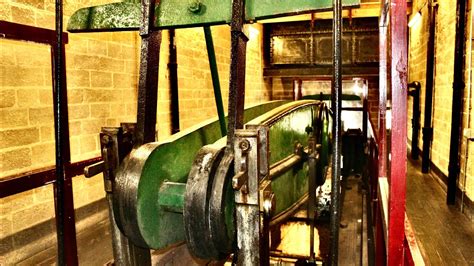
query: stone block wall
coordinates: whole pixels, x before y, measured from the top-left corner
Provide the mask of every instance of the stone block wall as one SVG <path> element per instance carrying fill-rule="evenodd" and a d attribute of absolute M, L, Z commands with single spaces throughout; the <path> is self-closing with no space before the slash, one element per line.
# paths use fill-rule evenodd
<path fill-rule="evenodd" d="M 456 1 L 440 0 L 437 13 L 437 18 L 435 30 L 435 75 L 433 95 L 433 113 L 432 120 L 434 132 L 431 155 L 431 161 L 444 175 L 448 175 L 451 124 L 452 96 L 456 23 Z M 428 6 L 424 5 L 426 1 L 416 0 L 412 2 L 414 11 L 422 9 L 422 20 L 409 29 L 409 78 L 408 82 L 417 81 L 421 82 L 421 126 L 423 127 L 425 99 L 427 45 L 429 30 Z M 466 142 L 463 138 L 461 152 L 461 172 L 458 186 L 462 189 L 464 184 L 464 175 L 466 175 L 466 191 L 471 201 L 474 197 L 474 169 L 472 165 L 472 155 L 473 149 L 469 148 L 469 158 L 467 162 L 465 156 Z M 466 68 L 465 79 L 467 83 L 464 96 L 463 129 L 468 127 L 470 118 L 472 124 L 473 111 L 468 109 L 468 97 L 472 84 L 472 62 L 472 57 L 468 56 L 472 53 L 471 40 L 466 38 Z M 412 117 L 412 98 L 409 96 L 408 115 L 408 122 Z M 472 25 L 472 13 L 470 7 L 466 15 L 468 19 L 467 25 Z M 411 138 L 411 126 L 408 126 L 408 137 Z M 420 133 L 419 145 L 421 150 L 422 140 L 422 135 Z"/>
<path fill-rule="evenodd" d="M 73 162 L 100 156 L 98 136 L 101 126 L 118 126 L 120 122 L 136 122 L 136 110 L 140 38 L 136 32 L 114 32 L 110 33 L 93 33 L 69 34 L 69 42 L 66 46 L 66 57 L 71 153 Z M 48 46 L 30 43 L 0 39 L 0 178 L 54 165 L 54 134 L 50 51 Z M 50 247 L 55 245 L 54 206 L 52 184 L 40 188 L 0 199 L 0 265 L 21 262 Z M 204 36 L 202 28 L 176 30 L 178 57 L 180 120 L 182 130 L 216 115 L 216 111 Z M 102 175 L 87 179 L 82 176 L 73 178 L 74 203 L 76 210 L 76 226 L 78 233 L 108 216 L 103 203 L 104 194 Z M 43 28 L 54 29 L 54 0 L 6 0 L 0 4 L 0 20 L 4 20 Z M 246 104 L 261 102 L 270 100 L 269 88 L 265 84 L 262 73 L 261 25 L 254 24 L 248 47 L 246 83 L 247 87 Z M 168 79 L 168 33 L 164 30 L 160 56 L 157 130 L 158 139 L 163 139 L 170 135 L 170 103 Z M 228 81 L 230 60 L 230 28 L 226 26 L 217 26 L 212 29 L 225 109 L 227 110 Z M 82 7 L 103 4 L 110 1 L 86 0 L 65 2 L 64 11 L 65 26 L 71 13 Z"/>

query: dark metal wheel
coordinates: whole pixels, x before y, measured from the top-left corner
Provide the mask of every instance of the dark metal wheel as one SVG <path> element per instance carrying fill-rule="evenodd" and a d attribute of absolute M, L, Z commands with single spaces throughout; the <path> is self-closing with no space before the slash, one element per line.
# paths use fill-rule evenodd
<path fill-rule="evenodd" d="M 212 145 L 208 145 L 201 148 L 196 156 L 190 172 L 186 186 L 184 211 L 183 214 L 186 240 L 188 248 L 193 255 L 201 259 L 219 258 L 220 254 L 211 238 L 209 220 L 209 203 L 212 192 L 212 185 L 217 167 L 223 156 L 223 148 Z"/>
<path fill-rule="evenodd" d="M 217 170 L 212 187 L 212 194 L 210 199 L 209 210 L 210 232 L 211 238 L 221 254 L 219 259 L 225 257 L 233 251 L 235 242 L 234 212 L 235 208 L 234 197 L 234 191 L 231 185 L 231 181 L 234 174 L 234 158 L 233 154 L 230 150 L 226 150 Z"/>

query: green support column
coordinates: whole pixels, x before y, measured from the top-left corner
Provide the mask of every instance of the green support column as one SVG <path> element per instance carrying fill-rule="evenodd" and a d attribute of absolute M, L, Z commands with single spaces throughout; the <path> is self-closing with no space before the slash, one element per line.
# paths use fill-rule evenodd
<path fill-rule="evenodd" d="M 213 85 L 215 99 L 222 137 L 227 135 L 227 133 L 224 110 L 221 92 L 219 77 L 214 47 L 213 42 L 212 34 L 211 30 L 209 26 L 204 26 L 204 31 L 208 56 Z"/>

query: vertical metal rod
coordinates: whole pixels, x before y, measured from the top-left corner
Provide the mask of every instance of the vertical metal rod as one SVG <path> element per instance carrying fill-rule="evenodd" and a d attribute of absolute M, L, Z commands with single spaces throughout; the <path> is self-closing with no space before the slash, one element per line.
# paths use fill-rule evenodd
<path fill-rule="evenodd" d="M 387 166 L 386 119 L 387 97 L 387 81 L 388 75 L 387 70 L 387 66 L 388 46 L 387 48 L 388 30 L 387 28 L 388 24 L 389 0 L 383 0 L 381 7 L 381 17 L 379 23 L 379 97 L 378 146 L 379 150 L 375 154 L 377 157 L 377 164 L 375 168 L 377 176 L 373 183 L 373 193 L 375 202 L 374 207 L 374 219 L 376 228 L 375 233 L 375 251 L 376 257 L 375 259 L 376 265 L 384 265 L 386 262 L 386 251 L 384 237 L 385 233 L 383 229 L 383 224 L 381 208 L 381 200 L 378 195 L 378 179 L 380 178 L 387 177 L 386 164 Z"/>
<path fill-rule="evenodd" d="M 368 82 L 366 79 L 364 82 L 364 87 L 363 106 L 363 114 L 362 127 L 364 143 L 367 143 L 368 137 L 368 111 L 369 113 L 368 106 Z"/>
<path fill-rule="evenodd" d="M 140 68 L 138 95 L 137 118 L 136 145 L 140 145 L 144 143 L 155 141 L 156 131 L 157 101 L 158 81 L 159 58 L 161 41 L 161 31 L 154 31 L 150 28 L 153 23 L 155 1 L 142 0 L 142 24 L 140 29 L 141 43 Z M 155 4 L 159 4 L 158 0 Z"/>
<path fill-rule="evenodd" d="M 246 44 L 248 40 L 247 36 L 242 32 L 244 20 L 244 0 L 233 0 L 232 3 L 231 39 L 231 61 L 230 70 L 228 113 L 227 147 L 233 149 L 235 130 L 243 128 L 243 122 L 245 95 L 245 81 L 246 59 Z"/>
<path fill-rule="evenodd" d="M 211 30 L 209 26 L 204 26 L 204 31 L 209 62 L 211 75 L 212 79 L 214 94 L 216 105 L 220 126 L 222 136 L 226 136 L 227 133 L 224 110 L 221 92 L 221 90 L 217 65 L 214 46 L 213 41 L 212 34 Z"/>
<path fill-rule="evenodd" d="M 391 64 L 390 68 L 391 74 L 391 97 L 392 101 L 391 138 L 391 162 L 390 166 L 388 215 L 387 260 L 388 265 L 402 265 L 404 260 L 405 220 L 406 171 L 407 167 L 406 160 L 407 122 L 406 109 L 407 111 L 407 15 L 406 17 L 407 4 L 407 0 L 391 0 L 390 9 L 390 34 Z"/>
<path fill-rule="evenodd" d="M 379 141 L 378 145 L 379 149 L 378 156 L 378 177 L 387 177 L 387 154 L 386 131 L 386 120 L 387 100 L 388 74 L 387 66 L 388 46 L 387 48 L 388 31 L 387 27 L 388 23 L 388 0 L 385 0 L 382 5 L 382 13 L 379 26 L 379 116 L 378 131 Z"/>
<path fill-rule="evenodd" d="M 419 135 L 420 123 L 420 113 L 421 115 L 420 106 L 420 93 L 421 85 L 418 81 L 414 81 L 414 82 L 408 84 L 408 88 L 413 88 L 413 90 L 409 91 L 409 95 L 413 97 L 413 107 L 412 111 L 413 115 L 412 120 L 412 129 L 411 154 L 411 158 L 414 160 L 418 160 L 419 154 L 418 139 Z"/>
<path fill-rule="evenodd" d="M 177 52 L 175 34 L 175 30 L 170 28 L 169 33 L 169 60 L 168 64 L 169 76 L 170 96 L 171 100 L 170 106 L 171 112 L 171 133 L 174 134 L 180 131 L 179 103 L 178 82 L 178 75 Z"/>
<path fill-rule="evenodd" d="M 313 263 L 315 262 L 314 241 L 315 212 L 316 204 L 316 186 L 317 188 L 316 182 L 317 174 L 321 174 L 316 172 L 316 165 L 318 160 L 320 160 L 318 153 L 321 151 L 316 151 L 316 142 L 314 136 L 308 140 L 308 145 L 310 148 L 308 160 L 308 178 L 309 176 L 308 186 L 309 192 L 308 190 L 307 216 L 309 220 L 310 224 L 310 240 L 309 261 Z M 322 123 L 319 124 L 321 125 L 324 123 L 321 121 L 317 121 Z"/>
<path fill-rule="evenodd" d="M 333 113 L 333 150 L 331 190 L 330 223 L 330 265 L 338 265 L 338 249 L 339 233 L 340 211 L 340 187 L 341 165 L 341 121 L 342 89 L 342 56 L 341 52 L 342 32 L 342 9 L 341 0 L 333 0 L 333 72 L 331 105 Z"/>
<path fill-rule="evenodd" d="M 53 47 L 53 71 L 54 75 L 53 84 L 54 113 L 55 135 L 56 169 L 56 182 L 54 187 L 58 250 L 58 265 L 77 265 L 78 263 L 75 224 L 72 184 L 71 178 L 67 178 L 66 166 L 70 164 L 70 150 L 68 122 L 67 90 L 66 85 L 65 58 L 65 49 L 63 41 L 63 5 L 62 0 L 55 0 L 55 9 L 56 15 L 55 19 L 56 41 Z"/>
<path fill-rule="evenodd" d="M 462 138 L 462 134 L 461 130 L 462 126 L 463 104 L 465 85 L 465 55 L 466 21 L 466 12 L 467 0 L 457 0 L 456 34 L 455 45 L 453 86 L 452 109 L 450 147 L 448 182 L 447 187 L 447 205 L 455 205 L 455 199 L 458 179 L 460 171 L 460 146 Z"/>
<path fill-rule="evenodd" d="M 426 78 L 425 98 L 424 119 L 424 125 L 422 131 L 423 136 L 422 161 L 422 173 L 429 173 L 430 163 L 430 156 L 431 144 L 433 136 L 432 119 L 433 92 L 434 84 L 434 76 L 435 38 L 436 16 L 436 4 L 431 0 L 429 2 L 429 34 L 427 48 Z"/>

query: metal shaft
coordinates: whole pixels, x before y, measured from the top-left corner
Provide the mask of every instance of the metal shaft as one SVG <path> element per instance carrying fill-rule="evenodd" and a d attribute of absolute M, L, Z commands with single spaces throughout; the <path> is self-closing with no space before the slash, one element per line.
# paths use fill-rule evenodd
<path fill-rule="evenodd" d="M 333 113 L 333 149 L 331 195 L 330 218 L 330 265 L 338 265 L 338 249 L 339 233 L 340 207 L 340 186 L 341 164 L 341 126 L 342 84 L 342 57 L 341 53 L 342 31 L 342 9 L 341 0 L 333 0 L 333 73 L 331 105 Z"/>
<path fill-rule="evenodd" d="M 230 72 L 228 112 L 228 128 L 227 147 L 232 148 L 234 140 L 235 129 L 243 129 L 243 119 L 245 96 L 245 81 L 246 59 L 246 44 L 248 39 L 242 31 L 243 30 L 244 16 L 244 0 L 232 0 L 232 7 L 231 38 L 231 59 Z"/>
<path fill-rule="evenodd" d="M 170 28 L 169 33 L 169 60 L 168 64 L 169 76 L 170 96 L 171 100 L 170 102 L 171 116 L 171 133 L 174 134 L 180 131 L 179 103 L 178 86 L 178 75 L 177 52 L 175 34 L 175 30 Z"/>
<path fill-rule="evenodd" d="M 68 119 L 67 96 L 65 69 L 65 52 L 63 40 L 63 5 L 62 0 L 56 0 L 55 4 L 56 18 L 56 42 L 53 47 L 54 57 L 54 85 L 54 112 L 55 134 L 56 164 L 55 202 L 56 211 L 58 251 L 58 265 L 78 265 L 75 224 L 74 210 L 71 179 L 66 177 L 66 167 L 70 162 L 69 138 Z"/>
<path fill-rule="evenodd" d="M 158 76 L 160 48 L 161 42 L 161 31 L 153 31 L 151 28 L 153 24 L 155 1 L 146 0 L 142 0 L 142 24 L 140 29 L 141 43 L 140 66 L 140 70 L 138 94 L 137 119 L 136 145 L 140 145 L 149 142 L 155 141 L 156 127 L 157 105 Z M 156 1 L 156 5 L 159 5 L 159 1 Z"/>
<path fill-rule="evenodd" d="M 460 170 L 460 141 L 462 138 L 462 134 L 461 130 L 462 126 L 463 106 L 463 101 L 465 85 L 465 77 L 464 73 L 465 67 L 465 48 L 466 26 L 466 12 L 467 0 L 457 0 L 457 13 L 456 32 L 455 49 L 453 87 L 451 129 L 450 146 L 449 167 L 447 190 L 447 204 L 454 206 L 457 187 L 457 182 Z"/>
<path fill-rule="evenodd" d="M 429 35 L 427 47 L 426 79 L 425 97 L 424 120 L 424 125 L 422 131 L 423 135 L 422 162 L 422 173 L 429 173 L 430 163 L 430 152 L 433 132 L 432 123 L 432 105 L 433 101 L 434 75 L 434 59 L 435 55 L 434 51 L 435 47 L 435 43 L 436 11 L 436 6 L 434 6 L 434 1 L 430 0 L 429 3 Z"/>
<path fill-rule="evenodd" d="M 222 136 L 226 136 L 227 132 L 223 104 L 220 85 L 219 76 L 216 59 L 215 52 L 211 30 L 209 26 L 204 26 L 204 31 L 209 62 L 212 80 L 213 84 L 214 94 L 216 105 L 220 126 Z"/>

